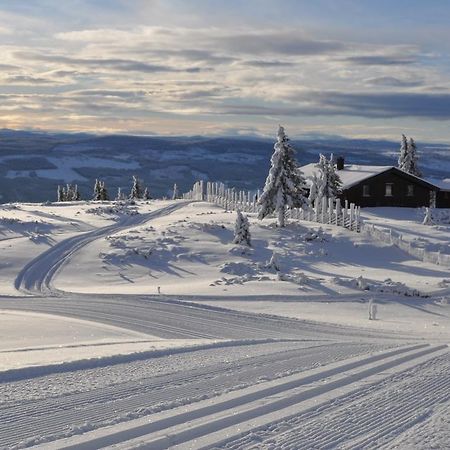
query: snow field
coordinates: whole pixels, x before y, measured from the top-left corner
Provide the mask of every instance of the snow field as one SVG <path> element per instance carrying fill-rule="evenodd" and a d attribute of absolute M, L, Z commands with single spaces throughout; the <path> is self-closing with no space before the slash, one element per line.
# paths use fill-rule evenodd
<path fill-rule="evenodd" d="M 364 288 L 357 287 L 357 277 L 364 277 L 364 286 L 375 293 L 384 292 L 426 295 L 442 289 L 442 283 L 448 276 L 448 270 L 432 264 L 414 260 L 399 249 L 383 243 L 371 241 L 368 237 L 332 226 L 320 226 L 307 222 L 293 222 L 285 229 L 275 228 L 273 218 L 260 222 L 250 213 L 252 248 L 233 244 L 233 232 L 236 215 L 205 203 L 192 203 L 164 217 L 160 217 L 133 229 L 111 234 L 86 246 L 73 257 L 71 263 L 77 268 L 76 275 L 63 269 L 56 282 L 58 289 L 76 292 L 102 292 L 105 282 L 118 292 L 134 294 L 156 294 L 158 285 L 164 295 L 244 296 L 249 295 L 291 295 L 312 298 L 361 292 Z M 274 251 L 281 269 L 280 275 L 268 265 Z"/>

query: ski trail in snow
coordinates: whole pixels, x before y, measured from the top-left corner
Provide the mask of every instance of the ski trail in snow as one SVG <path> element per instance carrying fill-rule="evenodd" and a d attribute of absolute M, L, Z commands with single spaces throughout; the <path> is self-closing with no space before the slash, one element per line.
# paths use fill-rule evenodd
<path fill-rule="evenodd" d="M 168 215 L 180 208 L 186 206 L 186 202 L 177 202 L 176 204 L 161 208 L 147 214 L 127 216 L 118 223 L 68 238 L 57 244 L 34 259 L 25 266 L 17 276 L 14 284 L 16 289 L 26 294 L 39 295 L 56 295 L 58 291 L 53 288 L 53 280 L 57 274 L 65 264 L 69 263 L 74 254 L 85 246 L 112 233 L 114 233 L 137 226 L 153 219 Z"/>

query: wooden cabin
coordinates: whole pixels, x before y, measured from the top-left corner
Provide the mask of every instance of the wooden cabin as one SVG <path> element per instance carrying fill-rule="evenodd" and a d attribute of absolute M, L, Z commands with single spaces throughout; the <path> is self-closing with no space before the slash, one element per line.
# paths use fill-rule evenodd
<path fill-rule="evenodd" d="M 426 180 L 409 174 L 393 166 L 377 166 L 346 164 L 343 158 L 337 158 L 337 170 L 342 182 L 342 193 L 340 197 L 342 201 L 347 201 L 362 207 L 418 207 L 429 206 L 435 202 L 435 206 L 442 208 L 450 207 L 450 187 L 447 192 L 435 184 Z M 319 176 L 319 170 L 315 162 L 300 168 L 308 180 L 315 173 Z"/>

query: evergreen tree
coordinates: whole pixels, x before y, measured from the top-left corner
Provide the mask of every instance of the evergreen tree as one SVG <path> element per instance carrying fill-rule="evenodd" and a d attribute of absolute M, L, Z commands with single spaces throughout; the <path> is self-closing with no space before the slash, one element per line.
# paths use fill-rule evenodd
<path fill-rule="evenodd" d="M 251 246 L 251 236 L 249 228 L 249 222 L 247 217 L 243 215 L 241 211 L 238 208 L 237 215 L 235 225 L 234 237 L 233 244 L 242 244 L 246 245 Z"/>
<path fill-rule="evenodd" d="M 294 149 L 290 144 L 283 127 L 280 124 L 277 135 L 277 141 L 274 146 L 274 152 L 271 158 L 271 166 L 265 184 L 263 192 L 258 201 L 260 208 L 258 217 L 261 219 L 276 211 L 279 226 L 284 228 L 286 208 L 301 208 L 309 203 L 305 196 L 306 188 L 306 181 L 295 160 Z"/>
<path fill-rule="evenodd" d="M 408 151 L 409 169 L 408 173 L 409 173 L 418 177 L 421 177 L 422 175 L 421 171 L 419 170 L 417 162 L 418 162 L 417 149 L 415 142 L 413 138 L 410 138 L 408 144 Z"/>
<path fill-rule="evenodd" d="M 65 193 L 64 188 L 60 185 L 58 185 L 57 192 L 57 200 L 58 202 L 62 202 L 65 201 Z"/>
<path fill-rule="evenodd" d="M 313 205 L 315 200 L 319 198 L 320 184 L 320 180 L 316 173 L 313 173 L 312 177 L 311 178 L 311 184 L 308 198 L 310 205 Z"/>
<path fill-rule="evenodd" d="M 143 194 L 143 199 L 146 200 L 150 200 L 151 198 L 150 193 L 148 187 L 146 187 Z"/>
<path fill-rule="evenodd" d="M 403 171 L 407 172 L 407 163 L 408 145 L 406 136 L 402 133 L 402 137 L 400 150 L 398 160 L 398 168 Z"/>
<path fill-rule="evenodd" d="M 180 198 L 180 195 L 177 184 L 175 183 L 173 187 L 173 189 L 172 200 L 176 200 L 176 199 Z"/>
<path fill-rule="evenodd" d="M 130 195 L 130 199 L 134 199 L 134 200 L 142 198 L 143 193 L 140 181 L 137 176 L 133 176 L 133 183 Z"/>
<path fill-rule="evenodd" d="M 342 184 L 342 182 L 339 176 L 336 171 L 336 165 L 332 154 L 329 160 L 322 154 L 320 154 L 319 161 L 317 165 L 320 171 L 320 179 L 318 193 L 318 197 L 323 198 L 335 198 L 339 195 Z"/>
<path fill-rule="evenodd" d="M 104 181 L 103 181 L 99 183 L 100 187 L 99 194 L 99 200 L 104 201 L 108 201 L 109 199 L 109 195 Z"/>
<path fill-rule="evenodd" d="M 115 199 L 117 201 L 122 201 L 126 200 L 126 196 L 122 191 L 120 187 L 119 187 L 117 191 L 117 195 Z"/>
<path fill-rule="evenodd" d="M 80 201 L 81 199 L 81 195 L 78 188 L 78 187 L 77 183 L 74 187 L 73 191 L 74 193 L 74 200 L 76 201 Z"/>
<path fill-rule="evenodd" d="M 98 201 L 96 200 L 101 200 L 101 183 L 97 178 L 95 181 L 94 189 L 93 200 Z"/>

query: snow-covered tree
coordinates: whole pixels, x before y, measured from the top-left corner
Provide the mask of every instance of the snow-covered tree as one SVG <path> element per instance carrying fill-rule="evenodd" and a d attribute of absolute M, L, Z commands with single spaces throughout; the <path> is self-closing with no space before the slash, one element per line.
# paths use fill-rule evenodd
<path fill-rule="evenodd" d="M 143 199 L 146 200 L 150 200 L 151 198 L 150 193 L 148 187 L 145 187 L 143 195 Z"/>
<path fill-rule="evenodd" d="M 407 138 L 403 133 L 402 135 L 401 144 L 399 153 L 398 162 L 398 167 L 399 169 L 407 172 L 406 167 L 407 169 L 407 161 L 408 145 Z"/>
<path fill-rule="evenodd" d="M 422 223 L 424 225 L 434 225 L 433 212 L 433 208 L 429 207 L 426 207 L 425 210 L 425 214 L 424 219 Z"/>
<path fill-rule="evenodd" d="M 305 195 L 307 187 L 305 178 L 303 174 L 296 163 L 294 151 L 283 128 L 280 124 L 277 135 L 277 141 L 274 146 L 274 152 L 271 158 L 271 166 L 265 184 L 263 192 L 257 203 L 260 206 L 258 218 L 261 219 L 275 212 L 277 215 L 279 226 L 284 228 L 286 208 L 300 208 L 308 205 L 308 201 Z"/>
<path fill-rule="evenodd" d="M 73 190 L 73 199 L 74 201 L 78 201 L 81 200 L 81 195 L 79 191 L 78 186 L 79 185 L 75 184 Z"/>
<path fill-rule="evenodd" d="M 106 185 L 104 181 L 103 180 L 100 184 L 99 200 L 106 201 L 110 200 L 109 199 L 109 195 L 107 190 Z"/>
<path fill-rule="evenodd" d="M 118 187 L 117 194 L 115 200 L 116 201 L 125 201 L 127 198 L 125 193 L 123 193 L 121 187 Z"/>
<path fill-rule="evenodd" d="M 100 200 L 101 200 L 101 183 L 97 178 L 95 181 L 93 196 L 93 200 L 97 201 Z"/>
<path fill-rule="evenodd" d="M 420 177 L 422 176 L 421 172 L 418 167 L 418 162 L 417 147 L 413 138 L 410 138 L 408 142 L 406 135 L 402 135 L 402 139 L 401 143 L 400 152 L 398 160 L 398 168 L 403 171 L 415 176 Z"/>
<path fill-rule="evenodd" d="M 319 198 L 320 184 L 320 180 L 316 173 L 312 173 L 314 174 L 311 177 L 311 184 L 308 199 L 310 204 L 313 205 L 315 200 Z"/>
<path fill-rule="evenodd" d="M 58 202 L 62 202 L 66 200 L 65 197 L 65 191 L 63 186 L 59 185 L 58 184 L 57 191 L 57 200 Z"/>
<path fill-rule="evenodd" d="M 339 195 L 341 190 L 342 182 L 339 176 L 336 171 L 336 165 L 334 160 L 333 153 L 328 160 L 323 154 L 320 154 L 319 159 L 317 166 L 320 171 L 320 177 L 318 193 L 318 197 L 323 198 L 335 198 Z"/>
<path fill-rule="evenodd" d="M 172 200 L 176 200 L 176 199 L 180 198 L 180 193 L 177 184 L 175 183 L 173 187 L 172 196 Z"/>
<path fill-rule="evenodd" d="M 234 237 L 233 244 L 242 244 L 246 245 L 251 246 L 251 236 L 249 228 L 249 222 L 247 217 L 239 210 L 237 210 L 237 215 L 235 225 Z"/>
<path fill-rule="evenodd" d="M 130 199 L 141 199 L 143 195 L 143 193 L 140 180 L 139 179 L 137 176 L 133 176 L 133 183 L 132 188 L 130 194 Z"/>
<path fill-rule="evenodd" d="M 413 138 L 410 138 L 408 144 L 408 155 L 409 169 L 408 173 L 409 173 L 418 177 L 422 176 L 421 172 L 418 167 L 418 163 L 417 148 L 415 142 Z"/>

